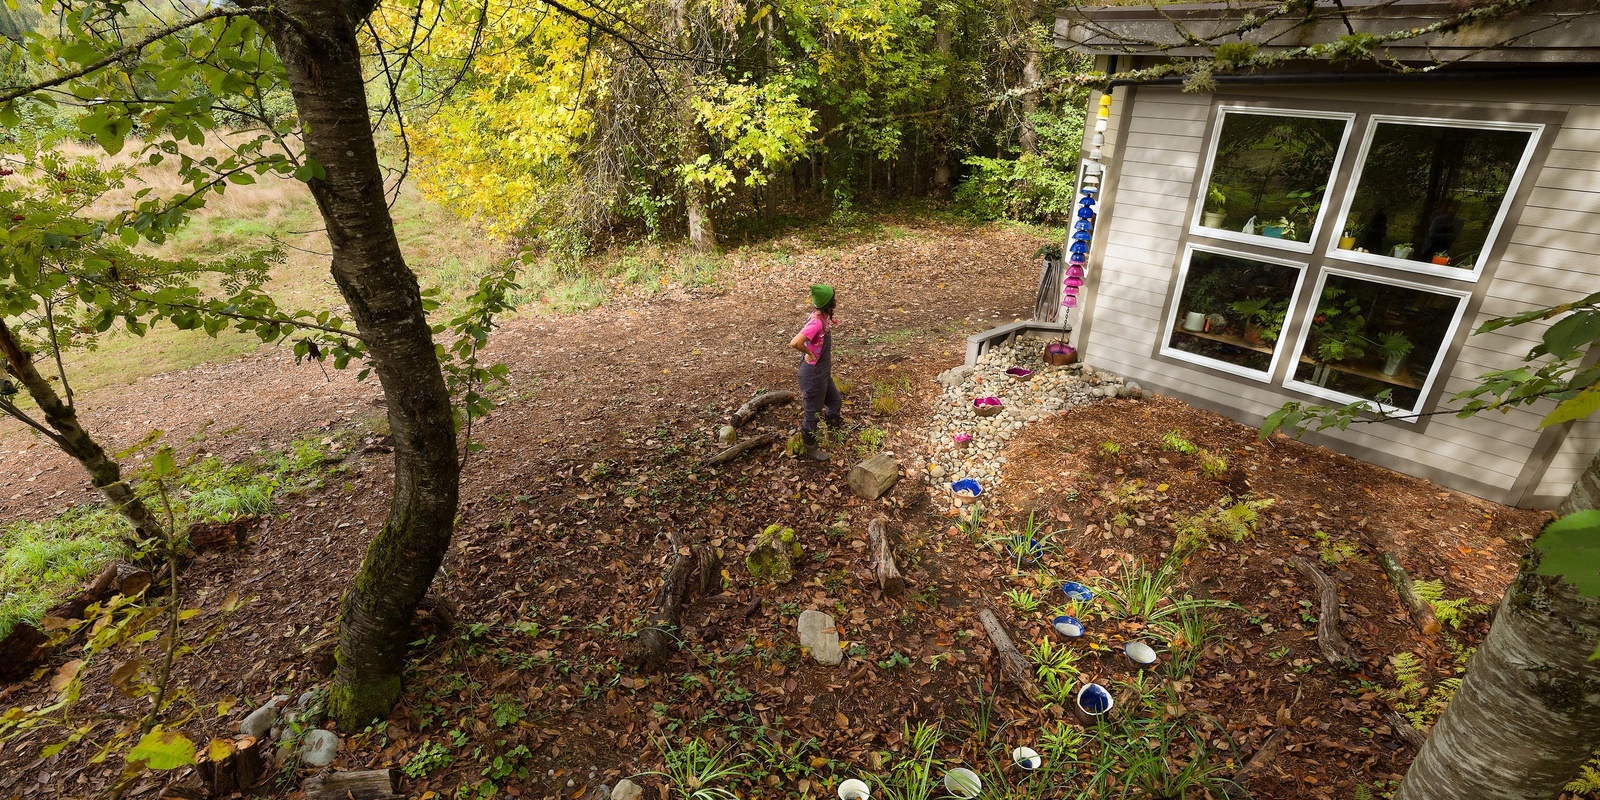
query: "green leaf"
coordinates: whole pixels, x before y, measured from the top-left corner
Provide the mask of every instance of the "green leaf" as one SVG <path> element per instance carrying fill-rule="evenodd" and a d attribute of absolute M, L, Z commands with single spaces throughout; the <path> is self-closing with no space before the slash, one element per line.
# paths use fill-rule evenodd
<path fill-rule="evenodd" d="M 158 476 L 167 476 L 175 472 L 176 468 L 175 460 L 170 448 L 163 447 L 157 451 L 151 462 L 151 471 Z"/>
<path fill-rule="evenodd" d="M 319 163 L 308 158 L 305 162 L 294 171 L 294 178 L 302 182 L 308 182 L 314 179 L 325 179 L 326 175 L 325 171 Z"/>
<path fill-rule="evenodd" d="M 1586 597 L 1600 597 L 1600 510 L 1586 510 L 1564 516 L 1550 523 L 1533 545 L 1543 553 L 1543 559 L 1536 570 L 1537 574 L 1561 577 Z"/>
<path fill-rule="evenodd" d="M 197 750 L 196 745 L 182 734 L 157 728 L 145 735 L 129 752 L 126 759 L 130 762 L 144 762 L 150 769 L 163 771 L 194 764 Z"/>
<path fill-rule="evenodd" d="M 1577 311 L 1555 323 L 1544 333 L 1543 340 L 1545 351 L 1556 357 L 1568 357 L 1582 345 L 1589 343 L 1600 336 L 1600 312 L 1590 311 Z"/>
<path fill-rule="evenodd" d="M 1600 409 L 1600 385 L 1590 385 L 1582 390 L 1578 395 L 1562 402 L 1540 421 L 1540 428 L 1568 421 L 1583 418 Z"/>

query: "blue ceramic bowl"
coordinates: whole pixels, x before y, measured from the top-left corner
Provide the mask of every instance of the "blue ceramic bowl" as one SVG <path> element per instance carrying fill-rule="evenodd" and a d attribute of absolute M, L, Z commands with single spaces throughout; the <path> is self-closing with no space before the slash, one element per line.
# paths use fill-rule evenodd
<path fill-rule="evenodd" d="M 1089 683 L 1081 688 L 1077 696 L 1077 706 L 1086 714 L 1097 717 L 1109 712 L 1115 703 L 1112 696 L 1108 690 L 1096 683 Z"/>
<path fill-rule="evenodd" d="M 1086 586 L 1077 582 L 1069 581 L 1062 584 L 1062 590 L 1067 597 L 1078 602 L 1088 602 L 1092 600 L 1094 596 L 1093 592 Z"/>
<path fill-rule="evenodd" d="M 981 496 L 983 490 L 975 479 L 966 478 L 953 482 L 951 485 L 952 492 L 965 492 L 971 494 L 973 498 Z"/>
<path fill-rule="evenodd" d="M 1053 627 L 1060 635 L 1070 638 L 1076 638 L 1082 636 L 1085 629 L 1083 623 L 1078 620 L 1074 617 L 1066 615 L 1062 615 L 1054 618 L 1053 623 Z"/>

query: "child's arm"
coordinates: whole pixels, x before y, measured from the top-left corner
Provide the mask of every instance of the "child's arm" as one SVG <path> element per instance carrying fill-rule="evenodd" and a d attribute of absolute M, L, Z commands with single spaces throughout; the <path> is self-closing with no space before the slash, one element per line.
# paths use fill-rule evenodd
<path fill-rule="evenodd" d="M 809 356 L 810 353 L 807 347 L 807 338 L 804 331 L 794 337 L 789 344 L 791 348 Z"/>

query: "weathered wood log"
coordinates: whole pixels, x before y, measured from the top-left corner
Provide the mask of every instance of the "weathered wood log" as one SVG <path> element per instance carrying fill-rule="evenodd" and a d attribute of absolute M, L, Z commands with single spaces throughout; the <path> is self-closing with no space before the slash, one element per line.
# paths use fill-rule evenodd
<path fill-rule="evenodd" d="M 244 545 L 248 540 L 248 536 L 262 521 L 260 517 L 243 517 L 235 520 L 224 522 L 197 523 L 188 527 L 186 534 L 190 548 L 196 553 L 232 548 Z"/>
<path fill-rule="evenodd" d="M 982 609 L 977 615 L 997 654 L 1002 674 L 1010 681 L 1021 689 L 1030 699 L 1039 696 L 1039 691 L 1035 682 L 1031 662 L 1017 650 L 1004 626 L 990 609 Z"/>
<path fill-rule="evenodd" d="M 229 741 L 223 739 L 224 748 L 215 743 L 200 753 L 196 765 L 196 771 L 205 786 L 208 797 L 224 797 L 237 792 L 251 793 L 261 781 L 265 768 L 264 752 L 269 742 L 252 737 L 244 736 Z"/>
<path fill-rule="evenodd" d="M 400 800 L 403 796 L 397 793 L 394 770 L 382 770 L 342 772 L 315 775 L 303 782 L 301 788 L 307 800 Z"/>
<path fill-rule="evenodd" d="M 1319 591 L 1321 604 L 1316 634 L 1321 651 L 1327 661 L 1332 665 L 1347 666 L 1357 661 L 1353 650 L 1338 632 L 1337 626 L 1340 618 L 1340 600 L 1336 582 L 1304 557 L 1295 556 L 1290 561 L 1315 584 Z"/>
<path fill-rule="evenodd" d="M 886 597 L 898 597 L 905 591 L 905 583 L 894 559 L 886 527 L 887 522 L 883 517 L 872 519 L 868 526 L 869 543 L 873 552 L 873 568 L 880 587 Z"/>
<path fill-rule="evenodd" d="M 1412 725 L 1409 720 L 1397 712 L 1390 711 L 1385 714 L 1385 721 L 1394 729 L 1396 734 L 1408 743 L 1420 749 L 1426 740 L 1426 735 Z"/>
<path fill-rule="evenodd" d="M 627 662 L 641 670 L 659 669 L 676 650 L 682 610 L 692 590 L 708 591 L 714 585 L 716 592 L 721 590 L 720 560 L 713 548 L 702 546 L 690 547 L 686 555 L 675 537 L 670 537 L 675 558 L 653 603 L 657 610 L 647 619 L 627 657 Z"/>
<path fill-rule="evenodd" d="M 42 662 L 48 652 L 45 645 L 49 638 L 38 628 L 26 622 L 19 621 L 6 636 L 0 639 L 0 682 L 12 682 L 22 680 L 30 675 L 35 666 Z"/>
<path fill-rule="evenodd" d="M 1283 735 L 1283 729 L 1274 731 L 1242 766 L 1233 773 L 1228 782 L 1221 785 L 1222 793 L 1230 800 L 1243 800 L 1251 796 L 1239 783 L 1246 775 L 1256 770 L 1269 765 L 1275 760 L 1278 750 L 1278 745 Z"/>
<path fill-rule="evenodd" d="M 765 445 L 769 445 L 777 442 L 779 437 L 769 434 L 762 434 L 740 442 L 711 457 L 704 462 L 706 466 L 718 466 L 729 462 L 748 451 Z"/>
<path fill-rule="evenodd" d="M 1430 636 L 1438 634 L 1440 630 L 1440 625 L 1430 604 L 1418 594 L 1410 577 L 1393 554 L 1381 551 L 1378 556 L 1378 562 L 1421 632 Z"/>
<path fill-rule="evenodd" d="M 776 405 L 782 405 L 795 401 L 797 394 L 792 391 L 769 391 L 757 395 L 737 409 L 731 416 L 730 422 L 735 428 L 742 427 L 767 408 Z"/>
<path fill-rule="evenodd" d="M 878 453 L 854 466 L 849 473 L 848 482 L 855 494 L 867 500 L 874 500 L 880 497 L 890 489 L 899 478 L 899 464 L 891 457 L 882 453 Z"/>

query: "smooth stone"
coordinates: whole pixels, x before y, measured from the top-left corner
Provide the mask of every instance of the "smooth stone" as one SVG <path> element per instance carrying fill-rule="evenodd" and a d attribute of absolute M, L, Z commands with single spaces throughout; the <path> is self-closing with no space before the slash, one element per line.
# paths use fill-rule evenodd
<path fill-rule="evenodd" d="M 259 739 L 265 738 L 280 718 L 280 708 L 289 698 L 285 695 L 277 695 L 245 717 L 240 726 L 240 732 L 244 735 Z"/>
<path fill-rule="evenodd" d="M 299 753 L 300 760 L 304 766 L 318 768 L 327 766 L 333 762 L 337 754 L 339 743 L 339 737 L 331 731 L 320 729 L 315 729 L 310 731 L 305 735 Z"/>
<path fill-rule="evenodd" d="M 826 613 L 814 610 L 806 610 L 800 616 L 798 622 L 799 641 L 802 647 L 808 650 L 813 659 L 824 665 L 837 665 L 842 662 L 843 654 L 834 618 Z"/>
<path fill-rule="evenodd" d="M 929 476 L 935 478 L 942 477 L 945 473 L 944 467 L 934 464 L 928 470 Z"/>
<path fill-rule="evenodd" d="M 617 784 L 611 791 L 610 796 L 611 800 L 640 800 L 643 795 L 643 789 L 637 784 L 629 779 L 625 778 L 620 780 Z"/>

